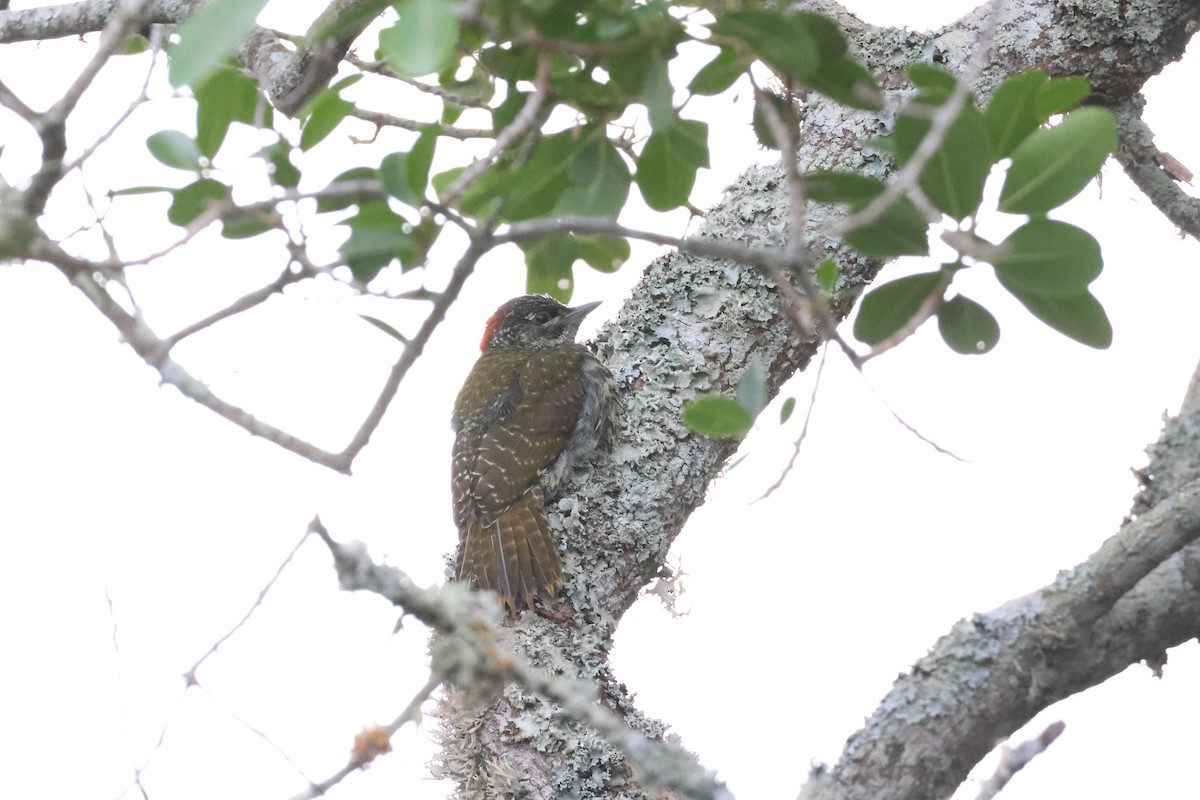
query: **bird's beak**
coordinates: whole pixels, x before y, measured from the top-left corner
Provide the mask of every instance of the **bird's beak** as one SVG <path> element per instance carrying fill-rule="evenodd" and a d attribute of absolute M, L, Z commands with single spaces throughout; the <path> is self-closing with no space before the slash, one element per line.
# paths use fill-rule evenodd
<path fill-rule="evenodd" d="M 602 304 L 602 301 L 595 301 L 570 308 L 564 319 L 570 323 L 581 321 L 585 316 Z"/>

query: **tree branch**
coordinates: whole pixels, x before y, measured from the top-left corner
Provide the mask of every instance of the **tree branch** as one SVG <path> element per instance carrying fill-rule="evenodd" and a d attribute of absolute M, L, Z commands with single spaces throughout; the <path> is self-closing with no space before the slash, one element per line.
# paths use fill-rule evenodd
<path fill-rule="evenodd" d="M 1155 146 L 1153 132 L 1141 117 L 1145 99 L 1137 92 L 1113 106 L 1119 125 L 1119 142 L 1116 157 L 1128 176 L 1160 211 L 1183 232 L 1200 240 L 1200 201 L 1186 193 L 1179 184 L 1180 176 L 1171 174 L 1165 167 L 1175 160 Z"/>

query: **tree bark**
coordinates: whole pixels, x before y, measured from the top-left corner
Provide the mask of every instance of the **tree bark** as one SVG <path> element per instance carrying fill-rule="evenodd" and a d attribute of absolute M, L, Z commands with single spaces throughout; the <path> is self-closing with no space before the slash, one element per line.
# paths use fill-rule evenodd
<path fill-rule="evenodd" d="M 767 366 L 770 394 L 813 358 L 820 337 L 793 333 L 771 283 L 750 267 L 671 253 L 653 262 L 618 318 L 599 335 L 599 351 L 623 386 L 628 404 L 613 457 L 567 490 L 551 523 L 567 537 L 568 597 L 576 613 L 568 625 L 526 615 L 513 630 L 513 646 L 535 662 L 597 683 L 601 698 L 636 730 L 654 736 L 662 729 L 636 712 L 605 661 L 614 629 L 641 589 L 660 573 L 669 546 L 736 444 L 689 434 L 678 422 L 683 404 L 700 392 L 731 393 L 752 360 Z M 955 626 L 894 688 L 832 769 L 818 772 L 808 789 L 821 798 L 945 797 L 993 746 L 1054 701 L 1098 683 L 1141 659 L 1161 660 L 1165 649 L 1198 635 L 1200 545 L 1191 543 L 1200 527 L 1200 471 L 1193 471 L 1086 563 L 1046 588 Z M 960 71 L 989 30 L 992 49 L 972 88 L 983 98 L 1006 76 L 1035 66 L 1053 75 L 1083 75 L 1093 84 L 1092 102 L 1115 107 L 1139 92 L 1147 79 L 1181 56 L 1200 15 L 1193 2 L 1069 3 L 1041 0 L 984 6 L 941 30 L 921 33 L 864 24 L 830 1 L 804 6 L 835 17 L 850 34 L 853 50 L 884 83 L 887 108 L 896 108 L 906 90 L 904 68 L 929 59 Z M 552 706 L 511 686 L 499 702 L 480 713 L 466 711 L 454 691 L 443 705 L 443 774 L 456 777 L 463 797 L 486 797 L 505 787 L 525 787 L 528 796 L 636 797 L 647 791 L 611 748 L 556 720 Z M 806 105 L 797 159 L 801 170 L 839 169 L 886 177 L 892 165 L 860 144 L 887 127 L 880 115 L 847 110 L 814 95 Z M 789 216 L 782 168 L 747 171 L 706 218 L 702 234 L 762 246 L 783 244 Z M 823 234 L 835 220 L 827 208 L 808 208 L 808 229 L 802 232 L 816 259 L 833 258 L 841 269 L 834 312 L 841 318 L 881 265 L 857 256 Z M 1136 567 L 1110 553 L 1115 547 L 1143 552 Z M 1170 548 L 1148 552 L 1152 542 L 1165 543 L 1170 529 Z"/>

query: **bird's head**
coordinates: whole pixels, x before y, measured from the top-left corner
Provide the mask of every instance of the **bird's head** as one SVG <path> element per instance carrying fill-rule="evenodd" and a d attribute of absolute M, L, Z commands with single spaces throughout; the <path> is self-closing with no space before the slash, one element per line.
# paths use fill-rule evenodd
<path fill-rule="evenodd" d="M 487 321 L 481 344 L 481 350 L 503 347 L 545 348 L 573 341 L 584 316 L 600 305 L 598 301 L 570 308 L 545 295 L 524 295 L 505 302 Z"/>

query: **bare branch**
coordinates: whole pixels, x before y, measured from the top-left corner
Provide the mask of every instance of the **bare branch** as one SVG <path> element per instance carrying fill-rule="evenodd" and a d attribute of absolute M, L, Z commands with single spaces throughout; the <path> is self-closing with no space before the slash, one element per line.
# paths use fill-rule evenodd
<path fill-rule="evenodd" d="M 1052 723 L 1038 736 L 1022 743 L 1013 748 L 1006 746 L 1002 747 L 1000 761 L 994 774 L 982 784 L 976 800 L 992 800 L 1007 784 L 1016 773 L 1022 769 L 1038 755 L 1044 752 L 1065 730 L 1065 723 L 1058 721 Z"/>
<path fill-rule="evenodd" d="M 538 58 L 537 71 L 534 80 L 535 90 L 530 94 L 520 112 L 514 117 L 513 121 L 495 136 L 495 142 L 491 150 L 482 158 L 470 164 L 441 195 L 440 200 L 444 205 L 452 206 L 458 199 L 495 161 L 500 155 L 508 150 L 522 137 L 536 127 L 540 118 L 542 106 L 549 88 L 551 58 L 543 55 Z"/>
<path fill-rule="evenodd" d="M 781 486 L 795 464 L 808 433 L 829 349 L 828 343 L 821 349 L 821 355 L 817 368 L 812 391 L 801 430 L 793 446 L 793 451 L 789 460 L 775 482 L 765 490 L 763 494 L 753 502 L 761 501 L 769 497 Z"/>
<path fill-rule="evenodd" d="M 357 108 L 350 113 L 355 117 L 375 125 L 377 128 L 388 127 L 394 127 L 416 132 L 420 131 L 430 123 L 406 119 L 381 112 Z M 438 134 L 462 140 L 471 139 L 492 139 L 497 135 L 490 129 L 464 128 L 448 125 L 441 125 L 438 130 Z"/>
<path fill-rule="evenodd" d="M 1132 95 L 1113 107 L 1119 126 L 1119 144 L 1115 155 L 1129 177 L 1164 215 L 1183 232 L 1195 238 L 1200 238 L 1200 200 L 1187 194 L 1178 183 L 1182 177 L 1165 168 L 1175 160 L 1155 146 L 1153 132 L 1140 116 L 1145 100 L 1140 93 Z"/>
<path fill-rule="evenodd" d="M 425 685 L 419 690 L 401 713 L 389 724 L 381 728 L 371 728 L 356 736 L 356 745 L 347 763 L 331 776 L 318 782 L 311 782 L 305 791 L 293 796 L 292 800 L 309 800 L 322 796 L 352 773 L 362 769 L 389 747 L 388 740 L 408 722 L 418 723 L 421 718 L 421 705 L 430 698 L 435 690 L 442 684 L 442 680 L 432 674 Z"/>
<path fill-rule="evenodd" d="M 240 620 L 228 631 L 215 642 L 211 646 L 184 674 L 187 685 L 197 685 L 196 673 L 199 667 L 211 656 L 217 652 L 220 647 L 242 628 L 262 603 L 269 592 L 277 582 L 285 568 L 290 564 L 303 544 L 313 532 L 310 526 L 300 538 L 292 549 L 281 562 L 272 576 L 258 594 L 254 601 Z"/>
<path fill-rule="evenodd" d="M 596 700 L 594 687 L 582 681 L 555 677 L 533 666 L 504 643 L 506 636 L 497 625 L 499 610 L 493 595 L 469 590 L 464 583 L 452 583 L 440 589 L 420 589 L 401 570 L 372 562 L 361 542 L 344 545 L 333 539 L 317 518 L 309 526 L 326 544 L 334 557 L 341 588 L 347 591 L 367 590 L 381 595 L 450 639 L 435 649 L 434 670 L 444 680 L 464 691 L 480 692 L 482 686 L 497 690 L 510 680 L 558 705 L 559 713 L 600 733 L 641 768 L 646 782 L 700 800 L 723 800 L 731 797 L 724 785 L 705 771 L 686 751 L 674 744 L 651 739 L 634 730 Z M 466 648 L 470 654 L 461 653 L 458 648 Z"/>
<path fill-rule="evenodd" d="M 7 85 L 0 81 L 0 104 L 9 109 L 27 121 L 31 123 L 35 122 L 39 116 L 37 112 L 32 109 L 16 96 Z"/>

